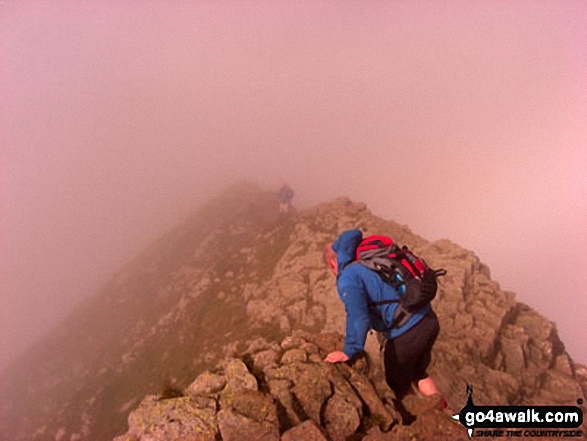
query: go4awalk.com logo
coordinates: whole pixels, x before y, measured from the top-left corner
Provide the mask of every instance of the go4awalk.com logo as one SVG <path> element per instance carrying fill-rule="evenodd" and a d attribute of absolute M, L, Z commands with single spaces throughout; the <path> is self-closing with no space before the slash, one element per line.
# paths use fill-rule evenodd
<path fill-rule="evenodd" d="M 565 438 L 583 437 L 582 431 L 578 429 L 583 421 L 583 410 L 576 406 L 476 406 L 473 402 L 472 394 L 473 390 L 472 386 L 467 386 L 468 400 L 464 408 L 451 418 L 459 421 L 467 430 L 469 440 L 472 436 L 479 437 L 557 437 Z M 578 399 L 577 404 L 582 404 L 582 399 Z"/>

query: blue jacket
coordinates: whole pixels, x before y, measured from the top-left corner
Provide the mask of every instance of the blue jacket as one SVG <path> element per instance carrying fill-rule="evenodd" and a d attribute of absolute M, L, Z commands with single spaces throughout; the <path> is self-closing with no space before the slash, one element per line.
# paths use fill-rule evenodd
<path fill-rule="evenodd" d="M 432 309 L 429 305 L 414 313 L 404 325 L 396 329 L 390 329 L 398 303 L 394 303 L 377 306 L 369 305 L 368 303 L 400 298 L 394 287 L 382 280 L 376 272 L 360 264 L 347 265 L 356 260 L 356 249 L 363 238 L 360 230 L 354 229 L 343 232 L 332 246 L 337 255 L 338 263 L 338 269 L 337 286 L 338 294 L 345 306 L 346 316 L 346 336 L 343 352 L 350 358 L 364 349 L 367 333 L 371 329 L 381 332 L 386 331 L 387 339 L 393 339 L 404 333 L 418 323 Z"/>

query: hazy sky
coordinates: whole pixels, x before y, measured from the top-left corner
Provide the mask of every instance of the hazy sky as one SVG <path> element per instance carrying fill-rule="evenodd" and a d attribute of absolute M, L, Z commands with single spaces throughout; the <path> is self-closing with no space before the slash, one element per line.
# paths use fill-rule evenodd
<path fill-rule="evenodd" d="M 295 187 L 297 204 L 308 205 L 343 194 L 367 203 L 373 213 L 397 220 L 428 239 L 448 238 L 478 254 L 491 267 L 493 279 L 558 324 L 560 334 L 574 360 L 587 363 L 585 322 L 587 301 L 587 1 L 446 1 L 192 2 L 136 1 L 26 2 L 2 0 L 0 12 L 0 367 L 57 322 L 82 298 L 95 292 L 116 269 L 224 186 L 239 178 L 254 178 L 263 185 L 276 186 L 285 178 Z"/>

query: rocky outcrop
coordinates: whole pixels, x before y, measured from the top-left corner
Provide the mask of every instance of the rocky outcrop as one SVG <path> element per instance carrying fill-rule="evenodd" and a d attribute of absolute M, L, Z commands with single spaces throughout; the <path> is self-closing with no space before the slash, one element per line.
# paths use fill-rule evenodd
<path fill-rule="evenodd" d="M 322 361 L 328 353 L 342 344 L 343 336 L 335 333 L 312 334 L 295 330 L 293 334 L 279 343 L 260 338 L 242 343 L 227 349 L 231 356 L 220 361 L 215 367 L 202 373 L 182 392 L 182 396 L 169 398 L 149 396 L 128 416 L 128 431 L 112 441 L 179 440 L 281 440 L 285 441 L 304 440 L 330 441 L 359 440 L 366 441 L 415 440 L 464 440 L 466 435 L 463 426 L 451 419 L 452 411 L 443 410 L 439 396 L 426 397 L 416 394 L 404 399 L 401 413 L 396 409 L 393 394 L 383 386 L 369 366 L 374 362 L 369 356 L 351 363 L 331 364 Z"/>
<path fill-rule="evenodd" d="M 239 345 L 232 357 L 224 359 L 215 367 L 201 374 L 183 392 L 185 396 L 163 399 L 151 396 L 144 399 L 139 408 L 129 415 L 127 433 L 114 439 L 118 441 L 136 441 L 146 439 L 180 439 L 267 440 L 320 440 L 343 441 L 350 438 L 359 439 L 380 436 L 395 436 L 402 431 L 401 417 L 390 400 L 379 396 L 368 374 L 346 364 L 333 365 L 322 361 L 329 351 L 340 344 L 342 337 L 336 334 L 323 334 L 317 335 L 296 331 L 277 345 L 268 343 L 266 339 L 258 339 Z M 430 405 L 428 411 L 434 411 L 444 424 L 442 429 L 448 434 L 462 434 L 462 429 L 453 422 L 440 409 L 440 402 L 435 402 L 436 406 Z M 266 353 L 274 354 L 267 363 Z"/>
<path fill-rule="evenodd" d="M 449 274 L 440 280 L 438 296 L 432 303 L 441 323 L 441 333 L 435 348 L 433 362 L 430 371 L 449 400 L 456 403 L 465 401 L 466 384 L 475 384 L 479 403 L 536 404 L 569 404 L 584 396 L 586 390 L 577 374 L 579 367 L 572 362 L 557 334 L 555 325 L 526 305 L 516 302 L 514 294 L 501 289 L 498 283 L 491 279 L 489 269 L 474 253 L 459 246 L 446 239 L 430 242 L 412 233 L 407 227 L 373 216 L 363 204 L 341 198 L 303 211 L 295 219 L 295 224 L 289 237 L 289 245 L 275 264 L 273 276 L 255 286 L 250 285 L 247 309 L 250 327 L 258 327 L 270 323 L 279 323 L 282 330 L 297 329 L 344 332 L 345 315 L 342 305 L 337 296 L 333 276 L 324 268 L 321 253 L 324 244 L 335 239 L 346 228 L 359 228 L 366 234 L 384 234 L 409 247 L 433 266 L 446 268 Z M 375 342 L 368 343 L 368 349 L 376 361 L 375 368 L 380 369 L 382 359 Z"/>
<path fill-rule="evenodd" d="M 383 380 L 382 357 L 376 335 L 368 336 L 366 349 L 371 361 L 368 376 L 364 359 L 353 366 L 322 364 L 325 353 L 341 349 L 346 315 L 336 293 L 335 280 L 322 263 L 322 247 L 347 228 L 359 228 L 366 234 L 383 234 L 412 249 L 432 266 L 447 268 L 448 274 L 440 280 L 438 296 L 432 303 L 442 325 L 429 371 L 453 408 L 459 408 L 466 402 L 466 384 L 475 386 L 475 404 L 576 404 L 587 392 L 587 368 L 572 361 L 559 338 L 554 324 L 526 305 L 517 302 L 513 293 L 502 290 L 475 254 L 447 240 L 427 241 L 405 226 L 373 216 L 364 204 L 341 198 L 284 216 L 279 214 L 275 195 L 250 185 L 238 185 L 205 206 L 197 214 L 158 240 L 25 356 L 0 378 L 0 439 L 21 440 L 48 439 L 107 440 L 131 427 L 126 437 L 156 439 L 221 437 L 229 439 L 254 431 L 264 437 L 338 439 L 360 436 L 373 440 L 390 436 L 430 439 L 426 421 L 436 421 L 439 435 L 454 428 L 441 418 L 435 406 L 416 402 L 413 409 L 419 416 L 410 426 L 399 424 L 391 392 Z M 162 393 L 163 389 L 181 391 L 183 395 Z"/>

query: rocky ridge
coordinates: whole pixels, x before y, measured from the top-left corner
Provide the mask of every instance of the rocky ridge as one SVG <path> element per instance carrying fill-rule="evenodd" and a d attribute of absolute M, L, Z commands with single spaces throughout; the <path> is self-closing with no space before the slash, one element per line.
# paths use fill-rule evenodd
<path fill-rule="evenodd" d="M 458 402 L 465 397 L 466 384 L 475 384 L 478 404 L 502 403 L 515 404 L 554 404 L 573 403 L 585 394 L 585 368 L 572 362 L 558 336 L 555 324 L 524 304 L 516 302 L 514 293 L 505 291 L 490 276 L 490 270 L 475 254 L 445 239 L 430 242 L 412 233 L 407 227 L 373 216 L 364 205 L 342 198 L 307 210 L 297 216 L 289 246 L 277 264 L 272 278 L 248 290 L 247 310 L 250 326 L 279 322 L 282 331 L 298 329 L 344 332 L 344 309 L 336 294 L 333 277 L 325 270 L 320 254 L 323 244 L 336 238 L 339 233 L 349 228 L 360 228 L 364 233 L 388 235 L 401 244 L 406 244 L 432 266 L 446 268 L 449 274 L 440 280 L 438 296 L 432 303 L 441 323 L 441 333 L 435 347 L 434 358 L 430 371 L 450 401 Z M 372 341 L 368 345 L 375 357 L 380 356 L 373 351 L 375 345 Z"/>
<path fill-rule="evenodd" d="M 91 440 L 110 439 L 126 430 L 128 413 L 142 402 L 144 396 L 162 395 L 164 389 L 186 391 L 200 372 L 220 372 L 225 355 L 236 357 L 244 341 L 260 337 L 280 348 L 285 338 L 301 331 L 313 336 L 325 332 L 342 334 L 344 327 L 344 307 L 337 297 L 334 280 L 322 264 L 321 249 L 347 228 L 361 228 L 365 234 L 385 234 L 412 249 L 434 267 L 445 267 L 449 274 L 441 280 L 434 306 L 441 323 L 441 333 L 434 350 L 430 373 L 455 409 L 466 402 L 466 384 L 475 385 L 475 404 L 575 404 L 587 391 L 587 368 L 572 362 L 557 334 L 555 325 L 528 306 L 517 302 L 513 293 L 504 291 L 491 279 L 489 270 L 474 253 L 446 240 L 430 242 L 412 232 L 408 227 L 373 216 L 365 206 L 343 197 L 284 217 L 279 215 L 275 195 L 251 185 L 237 185 L 209 203 L 187 221 L 160 239 L 121 271 L 98 294 L 85 303 L 26 356 L 7 371 L 0 382 L 0 439 L 24 439 Z M 370 381 L 383 402 L 389 404 L 382 379 L 382 361 L 375 335 L 370 335 L 366 348 L 372 359 Z M 306 366 L 319 365 L 311 353 L 299 347 L 299 351 L 287 356 Z M 368 426 L 361 414 L 358 432 Z M 178 403 L 189 403 L 184 396 Z M 256 366 L 245 360 L 251 370 Z"/>
<path fill-rule="evenodd" d="M 340 347 L 343 338 L 335 333 L 312 334 L 301 331 L 296 331 L 278 344 L 262 338 L 246 342 L 227 351 L 227 356 L 215 367 L 199 375 L 191 385 L 175 397 L 147 396 L 128 419 L 129 430 L 113 441 L 165 440 L 212 441 L 219 439 L 230 441 L 252 440 L 275 441 L 313 440 L 324 441 L 364 440 L 463 439 L 464 431 L 460 424 L 452 421 L 442 409 L 437 398 L 412 397 L 407 406 L 418 416 L 411 425 L 402 424 L 402 417 L 393 406 L 393 394 L 383 392 L 383 398 L 373 385 L 365 359 L 356 362 L 354 368 L 342 363 L 336 365 L 322 362 L 327 353 Z"/>

